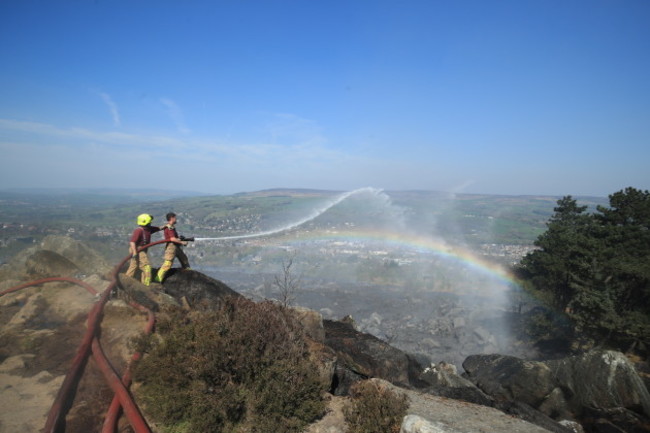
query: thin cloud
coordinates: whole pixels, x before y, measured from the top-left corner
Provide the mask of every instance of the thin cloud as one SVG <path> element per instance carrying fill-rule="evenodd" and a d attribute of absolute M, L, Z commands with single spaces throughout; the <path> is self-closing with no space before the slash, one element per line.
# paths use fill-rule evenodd
<path fill-rule="evenodd" d="M 103 92 L 99 92 L 99 95 L 108 107 L 111 115 L 113 119 L 113 122 L 116 127 L 121 127 L 121 120 L 119 111 L 117 106 L 109 94 Z"/>
<path fill-rule="evenodd" d="M 179 158 L 190 160 L 201 160 L 205 161 L 226 158 L 233 163 L 271 165 L 271 166 L 289 161 L 294 163 L 321 162 L 348 159 L 349 156 L 313 143 L 298 142 L 285 144 L 263 143 L 243 144 L 214 139 L 186 138 L 178 138 L 161 135 L 147 135 L 122 132 L 111 132 L 97 131 L 78 127 L 64 128 L 44 123 L 0 118 L 0 132 L 4 131 L 7 137 L 20 137 L 21 141 L 28 142 L 41 147 L 50 147 L 54 144 L 74 148 L 98 145 L 132 151 L 139 149 L 145 151 L 155 150 L 157 155 L 162 155 L 162 152 L 173 153 Z"/>
<path fill-rule="evenodd" d="M 152 162 L 137 171 L 152 182 L 163 182 L 165 169 L 172 160 L 177 168 L 181 163 L 185 174 L 182 187 L 191 189 L 192 182 L 212 183 L 215 188 L 223 188 L 223 179 L 239 179 L 230 185 L 234 192 L 248 188 L 295 184 L 297 180 L 308 187 L 325 186 L 346 189 L 346 185 L 359 185 L 373 179 L 373 174 L 382 173 L 380 180 L 384 180 L 392 162 L 358 155 L 348 150 L 334 149 L 323 144 L 327 141 L 318 131 L 316 123 L 297 121 L 295 127 L 275 129 L 276 136 L 267 135 L 268 142 L 240 143 L 217 138 L 173 137 L 163 135 L 97 131 L 79 127 L 65 128 L 49 124 L 0 118 L 0 144 L 0 149 L 7 151 L 10 156 L 0 163 L 0 177 L 17 177 L 14 167 L 20 167 L 23 172 L 30 155 L 38 154 L 48 163 L 54 160 L 75 161 L 75 167 L 85 167 L 85 176 L 97 183 L 114 181 L 114 177 L 97 172 L 98 160 L 106 173 L 121 173 L 126 161 L 139 161 L 145 159 Z M 51 163 L 48 167 L 36 167 L 32 164 L 29 169 L 36 178 L 42 178 L 43 172 L 64 182 L 70 168 Z M 287 125 L 293 124 L 295 119 L 287 118 Z"/>
<path fill-rule="evenodd" d="M 160 98 L 160 101 L 165 107 L 169 116 L 174 123 L 178 131 L 184 134 L 188 134 L 192 131 L 187 127 L 185 123 L 184 116 L 179 106 L 172 100 L 168 98 Z"/>
<path fill-rule="evenodd" d="M 286 145 L 300 145 L 304 146 L 321 145 L 325 144 L 327 141 L 323 134 L 320 126 L 315 121 L 303 118 L 294 114 L 284 113 L 274 113 L 269 121 L 267 121 L 265 129 L 272 139 L 274 143 L 278 143 Z"/>
<path fill-rule="evenodd" d="M 43 148 L 49 146 L 49 140 L 60 139 L 65 139 L 65 143 L 76 146 L 95 143 L 131 148 L 135 146 L 174 150 L 180 150 L 189 147 L 184 141 L 174 138 L 164 136 L 152 135 L 151 136 L 125 133 L 121 132 L 107 132 L 95 131 L 79 127 L 65 128 L 43 123 L 0 118 L 0 131 L 16 131 L 24 134 L 43 137 L 49 139 L 45 141 L 37 140 L 33 143 L 42 143 Z"/>

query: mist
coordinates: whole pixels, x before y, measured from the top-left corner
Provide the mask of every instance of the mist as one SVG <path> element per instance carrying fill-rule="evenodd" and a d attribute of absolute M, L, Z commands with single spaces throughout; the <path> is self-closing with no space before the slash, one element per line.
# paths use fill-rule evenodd
<path fill-rule="evenodd" d="M 282 264 L 292 260 L 292 276 L 300 280 L 300 288 L 290 295 L 294 303 L 319 311 L 327 319 L 339 319 L 350 315 L 359 330 L 370 333 L 416 356 L 424 363 L 445 361 L 459 366 L 467 355 L 478 353 L 496 353 L 535 357 L 534 349 L 516 343 L 509 324 L 523 296 L 504 265 L 478 249 L 462 235 L 462 231 L 454 221 L 440 221 L 437 216 L 441 207 L 454 207 L 456 199 L 452 196 L 435 197 L 418 209 L 394 203 L 389 192 L 369 187 L 346 192 L 311 204 L 309 209 L 301 209 L 302 215 L 295 215 L 257 232 L 209 238 L 197 238 L 196 249 L 213 248 L 233 258 L 232 262 L 211 263 L 199 269 L 225 282 L 244 294 L 256 299 L 267 298 L 279 299 L 282 295 L 272 281 L 282 272 Z"/>

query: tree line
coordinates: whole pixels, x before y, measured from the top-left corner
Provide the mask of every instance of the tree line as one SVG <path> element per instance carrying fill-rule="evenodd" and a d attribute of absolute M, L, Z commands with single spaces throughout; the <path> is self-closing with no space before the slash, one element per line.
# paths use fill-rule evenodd
<path fill-rule="evenodd" d="M 577 329 L 603 342 L 628 348 L 642 344 L 646 345 L 650 340 L 650 192 L 628 187 L 609 196 L 609 207 L 597 206 L 595 212 L 587 213 L 587 206 L 579 206 L 576 200 L 569 195 L 558 200 L 552 216 L 547 223 L 547 230 L 535 240 L 536 250 L 524 257 L 515 271 L 526 287 L 540 295 L 570 318 Z"/>

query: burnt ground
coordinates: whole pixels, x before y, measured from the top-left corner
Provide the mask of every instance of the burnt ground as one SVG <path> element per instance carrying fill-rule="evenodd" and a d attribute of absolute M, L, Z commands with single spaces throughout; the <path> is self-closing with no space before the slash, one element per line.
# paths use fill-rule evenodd
<path fill-rule="evenodd" d="M 1 298 L 3 304 L 0 310 L 0 363 L 8 361 L 0 373 L 3 393 L 2 405 L 22 408 L 15 411 L 4 411 L 0 418 L 0 432 L 25 431 L 37 431 L 43 427 L 48 412 L 64 378 L 70 368 L 86 329 L 87 314 L 94 304 L 95 298 L 77 288 L 58 284 L 54 289 L 30 288 L 19 294 L 11 294 Z M 85 367 L 84 374 L 76 387 L 76 393 L 66 420 L 66 431 L 100 432 L 107 408 L 114 396 L 91 356 Z M 147 318 L 120 300 L 113 300 L 106 305 L 101 325 L 100 340 L 104 351 L 119 374 L 123 372 L 130 358 L 129 341 L 144 330 Z M 67 315 L 61 314 L 68 304 L 72 309 Z"/>

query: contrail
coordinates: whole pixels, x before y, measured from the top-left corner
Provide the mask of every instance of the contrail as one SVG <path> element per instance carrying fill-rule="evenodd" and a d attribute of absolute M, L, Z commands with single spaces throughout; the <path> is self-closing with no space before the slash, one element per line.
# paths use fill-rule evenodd
<path fill-rule="evenodd" d="M 121 121 L 119 111 L 117 105 L 113 100 L 109 94 L 103 92 L 99 92 L 99 94 L 102 99 L 108 107 L 112 116 L 115 127 L 121 127 Z"/>
<path fill-rule="evenodd" d="M 374 194 L 378 194 L 383 190 L 369 187 L 366 187 L 343 193 L 331 200 L 325 203 L 320 207 L 315 209 L 312 213 L 302 219 L 284 226 L 266 231 L 242 235 L 220 237 L 198 238 L 194 239 L 197 241 L 208 240 L 230 240 L 252 238 L 272 235 L 293 229 L 315 219 L 334 206 L 340 203 L 353 195 L 366 192 Z"/>

